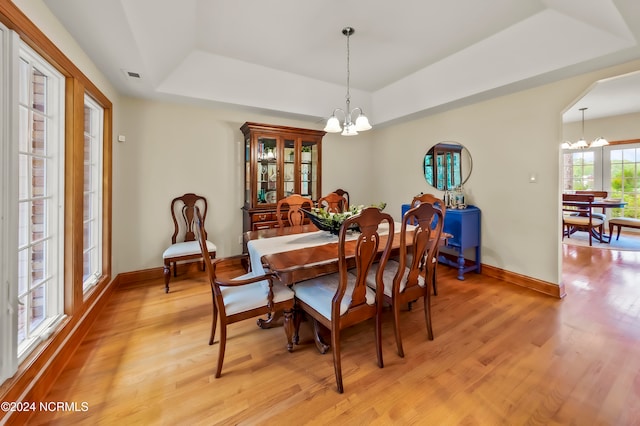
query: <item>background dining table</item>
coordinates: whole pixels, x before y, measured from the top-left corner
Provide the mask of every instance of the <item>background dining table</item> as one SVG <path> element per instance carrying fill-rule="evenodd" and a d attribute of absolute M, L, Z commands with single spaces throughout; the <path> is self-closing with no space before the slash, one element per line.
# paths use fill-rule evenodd
<path fill-rule="evenodd" d="M 623 208 L 628 204 L 620 199 L 595 199 L 591 203 L 583 201 L 563 201 L 563 206 L 584 207 L 588 207 L 589 205 L 593 208 L 597 208 L 601 209 L 602 213 L 605 214 L 607 209 L 616 208 Z M 605 243 L 609 243 L 610 241 L 611 235 L 607 235 L 603 230 L 602 235 L 593 227 L 591 231 L 594 237 Z"/>

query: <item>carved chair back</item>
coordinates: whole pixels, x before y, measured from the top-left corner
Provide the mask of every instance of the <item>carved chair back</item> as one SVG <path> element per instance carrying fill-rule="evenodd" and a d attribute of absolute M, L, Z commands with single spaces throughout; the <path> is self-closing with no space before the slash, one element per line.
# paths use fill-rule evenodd
<path fill-rule="evenodd" d="M 323 208 L 328 212 L 337 213 L 341 213 L 348 210 L 348 203 L 346 198 L 334 192 L 332 192 L 319 199 L 317 204 L 319 208 Z"/>
<path fill-rule="evenodd" d="M 196 241 L 195 207 L 198 205 L 203 221 L 206 220 L 208 205 L 205 197 L 191 193 L 187 193 L 179 197 L 174 198 L 171 203 L 171 213 L 174 226 L 174 232 L 172 236 L 172 244 L 182 241 Z M 207 235 L 205 230 L 205 240 Z"/>
<path fill-rule="evenodd" d="M 346 203 L 345 210 L 348 210 L 350 205 L 350 197 L 348 192 L 344 190 L 339 188 L 332 192 L 344 197 L 346 199 Z"/>
<path fill-rule="evenodd" d="M 306 207 L 310 209 L 314 206 L 310 199 L 298 194 L 294 194 L 279 200 L 277 204 L 276 211 L 279 227 L 294 226 L 298 226 L 304 224 L 305 214 L 301 209 Z M 282 218 L 284 217 L 286 211 L 286 219 Z"/>

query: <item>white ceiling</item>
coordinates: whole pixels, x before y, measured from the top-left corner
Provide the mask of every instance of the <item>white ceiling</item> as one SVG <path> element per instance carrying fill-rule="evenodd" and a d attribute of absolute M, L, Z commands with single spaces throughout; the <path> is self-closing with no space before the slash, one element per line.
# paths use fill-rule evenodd
<path fill-rule="evenodd" d="M 517 90 L 607 66 L 640 58 L 640 3 L 636 0 L 408 0 L 329 0 L 311 2 L 288 0 L 43 0 L 117 89 L 128 96 L 208 102 L 296 117 L 326 118 L 335 107 L 344 107 L 346 80 L 346 38 L 340 31 L 348 25 L 356 29 L 350 40 L 351 106 L 362 106 L 374 125 L 388 123 L 513 90 Z M 630 102 L 621 111 L 622 101 L 613 100 L 617 113 L 640 111 L 640 92 L 620 83 L 610 85 Z M 612 104 L 606 83 L 601 84 L 590 102 Z M 590 118 L 610 114 L 599 105 L 575 105 L 575 109 L 588 106 Z M 129 77 L 127 71 L 141 74 L 140 80 Z M 631 79 L 640 89 L 640 75 Z"/>

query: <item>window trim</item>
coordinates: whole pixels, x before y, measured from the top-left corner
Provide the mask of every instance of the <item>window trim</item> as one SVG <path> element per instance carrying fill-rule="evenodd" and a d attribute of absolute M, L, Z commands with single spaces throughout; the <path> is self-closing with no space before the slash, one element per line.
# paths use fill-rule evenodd
<path fill-rule="evenodd" d="M 66 77 L 65 148 L 67 165 L 74 164 L 68 160 L 78 148 L 82 149 L 82 114 L 84 93 L 88 94 L 104 108 L 104 149 L 102 182 L 103 186 L 102 277 L 89 294 L 83 295 L 81 275 L 75 269 L 74 261 L 82 251 L 76 248 L 81 245 L 82 191 L 78 191 L 78 184 L 81 180 L 76 167 L 67 167 L 65 171 L 65 232 L 68 237 L 65 242 L 65 281 L 64 308 L 67 316 L 52 332 L 51 337 L 44 342 L 22 363 L 18 365 L 13 376 L 5 380 L 0 387 L 0 399 L 7 400 L 35 397 L 45 390 L 50 383 L 42 379 L 53 375 L 64 365 L 66 358 L 60 356 L 61 352 L 71 350 L 98 312 L 99 304 L 114 286 L 111 275 L 112 225 L 112 135 L 113 107 L 111 102 L 83 72 L 11 1 L 0 1 L 0 21 L 9 31 L 15 31 L 22 40 Z M 7 413 L 0 412 L 0 423 L 8 418 Z M 24 418 L 24 413 L 14 413 L 11 418 Z M 75 264 L 82 266 L 77 260 Z"/>

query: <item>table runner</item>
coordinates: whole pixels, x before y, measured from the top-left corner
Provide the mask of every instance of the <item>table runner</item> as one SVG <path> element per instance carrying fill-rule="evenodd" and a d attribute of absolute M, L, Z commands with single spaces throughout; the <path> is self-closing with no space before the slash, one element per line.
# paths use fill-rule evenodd
<path fill-rule="evenodd" d="M 247 246 L 253 275 L 259 275 L 264 274 L 264 270 L 261 259 L 264 255 L 284 252 L 299 249 L 333 243 L 337 243 L 339 239 L 337 235 L 333 235 L 327 231 L 317 231 L 305 233 L 286 235 L 269 238 L 265 238 L 248 241 Z M 380 225 L 379 230 L 379 235 L 387 235 L 389 226 L 385 223 Z M 356 239 L 359 234 L 358 232 L 350 232 L 347 236 L 347 240 Z M 395 232 L 399 232 L 401 228 L 401 223 L 395 221 L 394 226 Z M 414 226 L 407 226 L 408 230 L 415 228 Z"/>

